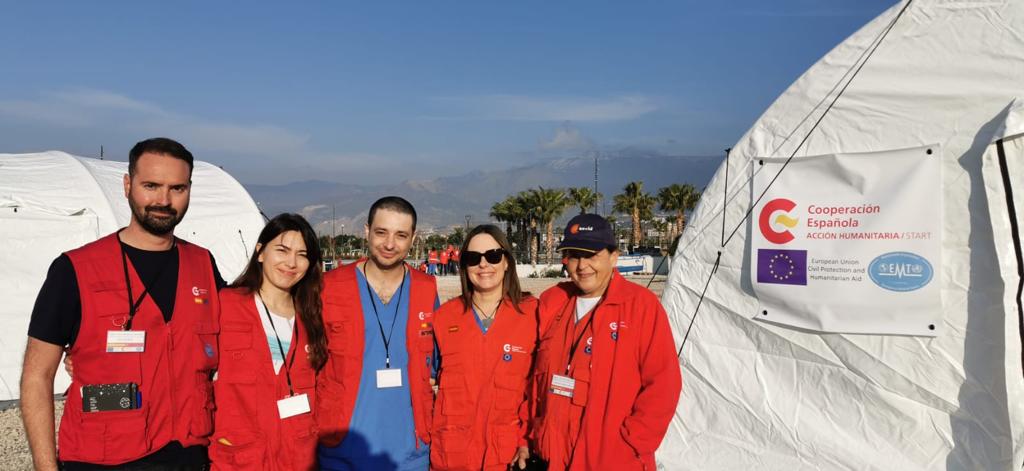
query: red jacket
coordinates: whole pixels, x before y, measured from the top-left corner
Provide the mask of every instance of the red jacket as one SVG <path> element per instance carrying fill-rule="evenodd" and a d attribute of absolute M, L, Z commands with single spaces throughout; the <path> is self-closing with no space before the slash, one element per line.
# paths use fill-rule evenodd
<path fill-rule="evenodd" d="M 434 317 L 435 334 L 441 357 L 439 388 L 433 415 L 431 450 L 431 470 L 505 470 L 520 446 L 526 446 L 526 431 L 529 415 L 526 399 L 527 385 L 536 342 L 537 298 L 528 297 L 522 300 L 518 312 L 507 298 L 499 308 L 493 324 L 485 336 L 478 326 L 472 309 L 465 307 L 462 298 L 453 299 L 442 306 Z"/>
<path fill-rule="evenodd" d="M 450 252 L 446 251 L 441 251 L 439 256 L 440 258 L 440 263 L 443 264 L 447 264 L 449 260 L 450 254 Z"/>
<path fill-rule="evenodd" d="M 285 365 L 278 374 L 273 367 L 271 351 L 253 293 L 240 289 L 228 289 L 221 292 L 221 325 L 220 348 L 222 356 L 214 388 L 217 404 L 210 456 L 215 470 L 245 470 L 258 469 L 270 471 L 310 470 L 315 468 L 317 435 L 312 412 L 280 419 L 277 400 L 288 397 L 289 391 Z M 294 359 L 289 370 L 293 390 L 296 395 L 306 394 L 311 408 L 315 405 L 315 372 L 308 358 L 307 335 L 297 315 L 294 322 L 293 335 L 285 360 Z"/>
<path fill-rule="evenodd" d="M 332 448 L 340 443 L 347 432 L 354 408 L 363 366 L 363 354 L 365 343 L 365 328 L 356 272 L 358 261 L 325 274 L 323 292 L 323 316 L 329 351 L 327 363 L 318 375 L 316 418 L 320 434 L 320 443 Z M 409 268 L 410 284 L 409 316 L 406 334 L 406 350 L 409 356 L 408 375 L 416 436 L 422 443 L 429 443 L 430 417 L 433 401 L 428 362 L 433 353 L 432 315 L 437 297 L 435 278 Z"/>
<path fill-rule="evenodd" d="M 217 342 L 219 302 L 209 254 L 205 249 L 176 238 L 179 260 L 177 290 L 172 321 L 165 322 L 161 311 L 147 294 L 132 322 L 132 331 L 145 331 L 145 351 L 140 353 L 106 353 L 107 331 L 121 329 L 128 315 L 127 287 L 121 266 L 122 254 L 116 233 L 66 253 L 74 266 L 82 308 L 81 325 L 70 355 L 75 364 L 59 431 L 59 460 L 109 465 L 119 464 L 144 457 L 175 440 L 184 446 L 207 445 L 212 428 L 213 400 L 210 376 L 218 363 Z M 135 382 L 141 395 L 141 408 L 124 411 L 83 412 L 81 386 Z M 127 263 L 134 297 L 139 297 L 144 287 L 129 259 Z"/>
<path fill-rule="evenodd" d="M 431 263 L 435 264 L 439 262 L 438 253 L 436 250 L 432 250 L 428 252 L 428 259 L 429 263 Z"/>
<path fill-rule="evenodd" d="M 605 469 L 628 470 L 655 470 L 654 453 L 660 444 L 676 408 L 681 388 L 681 373 L 667 316 L 656 296 L 648 290 L 624 279 L 615 271 L 604 298 L 589 316 L 594 316 L 589 332 L 583 332 L 585 317 L 577 328 L 575 318 L 575 296 L 578 291 L 571 282 L 561 283 L 542 294 L 540 305 L 540 333 L 532 394 L 535 402 L 533 439 L 541 456 L 550 461 L 552 470 L 568 469 L 577 470 Z M 564 375 L 571 345 L 582 332 L 583 336 L 573 362 L 572 376 L 576 379 L 576 390 L 572 399 L 550 393 L 552 374 Z M 592 345 L 588 345 L 587 337 L 592 337 Z"/>

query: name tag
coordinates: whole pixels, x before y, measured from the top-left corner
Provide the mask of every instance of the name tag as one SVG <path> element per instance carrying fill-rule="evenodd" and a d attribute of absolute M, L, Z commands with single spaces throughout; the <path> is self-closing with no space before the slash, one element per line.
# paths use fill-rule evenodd
<path fill-rule="evenodd" d="M 133 331 L 111 330 L 107 332 L 106 349 L 106 353 L 120 353 L 131 352 L 136 353 L 144 351 L 145 339 L 145 331 Z"/>
<path fill-rule="evenodd" d="M 554 374 L 552 380 L 550 391 L 551 393 L 569 398 L 573 397 L 575 386 L 575 379 L 565 376 Z"/>
<path fill-rule="evenodd" d="M 299 394 L 297 395 L 278 400 L 277 403 L 280 418 L 283 419 L 305 413 L 310 412 L 310 407 L 307 394 Z"/>
<path fill-rule="evenodd" d="M 402 369 L 376 369 L 377 388 L 387 388 L 402 387 Z"/>

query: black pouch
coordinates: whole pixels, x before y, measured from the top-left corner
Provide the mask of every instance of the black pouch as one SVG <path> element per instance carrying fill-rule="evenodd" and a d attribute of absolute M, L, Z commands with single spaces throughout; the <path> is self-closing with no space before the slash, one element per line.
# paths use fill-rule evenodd
<path fill-rule="evenodd" d="M 117 411 L 139 409 L 138 389 L 136 383 L 115 383 L 113 384 L 87 385 L 82 387 L 82 403 L 84 412 Z"/>
<path fill-rule="evenodd" d="M 519 467 L 517 463 L 513 463 L 508 466 L 508 471 L 547 471 L 549 466 L 547 461 L 542 460 L 535 454 L 531 453 L 531 456 L 526 461 L 526 467 L 524 468 Z"/>

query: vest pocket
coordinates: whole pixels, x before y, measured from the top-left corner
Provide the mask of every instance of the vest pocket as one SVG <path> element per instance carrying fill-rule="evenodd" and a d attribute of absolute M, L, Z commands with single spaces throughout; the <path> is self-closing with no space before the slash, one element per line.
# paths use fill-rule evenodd
<path fill-rule="evenodd" d="M 498 426 L 493 426 L 493 430 L 491 434 L 493 447 L 490 454 L 495 457 L 490 460 L 496 464 L 507 464 L 511 462 L 515 455 L 518 448 L 520 433 L 519 428 L 515 426 L 502 425 Z"/>
<path fill-rule="evenodd" d="M 328 353 L 330 357 L 329 363 L 335 378 L 345 378 L 346 355 L 351 349 L 349 346 L 352 329 L 350 322 L 334 321 L 328 321 L 325 326 L 327 341 Z"/>
<path fill-rule="evenodd" d="M 519 406 L 525 401 L 525 388 L 526 378 L 515 375 L 503 374 L 498 374 L 494 376 L 495 394 L 494 403 L 495 409 L 506 411 L 510 411 L 518 410 Z"/>
<path fill-rule="evenodd" d="M 589 381 L 581 379 L 575 379 L 575 386 L 571 400 L 572 404 L 577 406 L 584 407 L 586 406 L 589 393 Z"/>
<path fill-rule="evenodd" d="M 439 385 L 440 407 L 442 415 L 448 416 L 469 415 L 471 407 L 467 384 L 465 376 L 458 374 L 454 374 L 450 372 L 445 374 L 443 369 Z"/>
<path fill-rule="evenodd" d="M 334 447 L 338 445 L 343 437 L 345 431 L 350 426 L 348 420 L 343 420 L 342 413 L 344 386 L 340 383 L 328 378 L 325 374 L 316 380 L 316 393 L 314 409 L 316 421 L 319 427 L 318 431 L 320 444 L 329 447 Z"/>
<path fill-rule="evenodd" d="M 210 458 L 212 462 L 212 469 L 216 470 L 223 469 L 262 469 L 265 462 L 266 450 L 266 440 L 253 432 L 241 431 L 227 431 L 220 437 L 212 441 L 209 448 Z M 232 445 L 226 445 L 218 440 L 222 438 L 228 440 Z"/>
<path fill-rule="evenodd" d="M 197 351 L 195 355 L 198 360 L 196 367 L 197 371 L 210 371 L 217 368 L 219 359 L 218 352 L 218 339 L 219 327 L 217 323 L 213 322 L 198 322 L 195 324 L 196 344 Z"/>
<path fill-rule="evenodd" d="M 328 350 L 333 353 L 344 354 L 349 350 L 348 346 L 349 340 L 352 330 L 351 322 L 341 321 L 328 321 L 325 326 L 326 334 L 328 341 Z"/>
<path fill-rule="evenodd" d="M 208 380 L 207 373 L 203 372 L 199 372 L 196 376 L 196 394 L 192 419 L 190 426 L 190 433 L 193 437 L 202 438 L 208 437 L 212 432 L 212 421 L 214 408 L 213 397 L 213 384 Z"/>
<path fill-rule="evenodd" d="M 81 441 L 78 445 L 77 455 L 84 461 L 101 462 L 123 462 L 138 458 L 149 452 L 151 445 L 147 432 L 147 409 L 138 409 L 127 411 L 115 411 L 82 413 L 82 432 L 78 437 Z"/>
<path fill-rule="evenodd" d="M 469 441 L 467 431 L 463 428 L 452 428 L 450 429 L 441 430 L 432 436 L 432 441 L 430 461 L 433 469 L 435 467 L 446 469 L 469 469 L 469 459 L 467 451 Z"/>
<path fill-rule="evenodd" d="M 219 340 L 221 350 L 238 350 L 249 349 L 252 344 L 252 334 L 249 324 L 241 323 L 225 323 L 222 327 L 222 331 Z"/>

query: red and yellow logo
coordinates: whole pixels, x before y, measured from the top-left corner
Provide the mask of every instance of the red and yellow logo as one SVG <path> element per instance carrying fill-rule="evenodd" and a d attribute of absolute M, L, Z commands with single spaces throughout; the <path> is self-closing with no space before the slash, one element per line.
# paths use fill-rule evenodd
<path fill-rule="evenodd" d="M 793 210 L 797 206 L 795 202 L 785 198 L 777 198 L 766 203 L 762 209 L 759 216 L 759 228 L 765 239 L 774 244 L 784 244 L 793 240 L 794 236 L 788 229 L 792 229 L 798 224 L 799 220 L 791 217 L 787 213 Z M 788 230 L 776 231 L 772 226 L 773 222 L 783 226 Z M 784 213 L 777 215 L 773 221 L 771 216 L 780 211 Z"/>
<path fill-rule="evenodd" d="M 572 234 L 577 234 L 579 231 L 579 224 L 574 224 L 570 227 L 569 232 Z"/>

